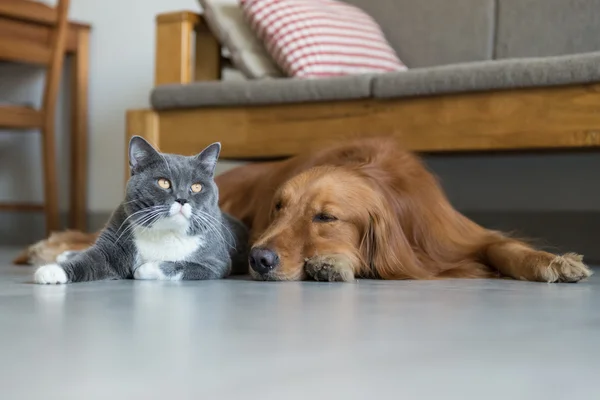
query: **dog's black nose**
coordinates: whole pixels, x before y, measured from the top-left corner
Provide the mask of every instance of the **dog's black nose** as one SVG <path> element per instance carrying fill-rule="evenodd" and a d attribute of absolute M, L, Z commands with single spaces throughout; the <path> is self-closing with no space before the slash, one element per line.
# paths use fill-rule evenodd
<path fill-rule="evenodd" d="M 182 205 L 185 205 L 188 201 L 188 200 L 180 198 L 178 198 L 174 201 Z"/>
<path fill-rule="evenodd" d="M 261 274 L 265 274 L 273 269 L 278 266 L 279 262 L 279 256 L 273 251 L 269 249 L 258 247 L 260 248 L 253 248 L 250 253 L 249 260 L 250 265 L 253 270 Z"/>

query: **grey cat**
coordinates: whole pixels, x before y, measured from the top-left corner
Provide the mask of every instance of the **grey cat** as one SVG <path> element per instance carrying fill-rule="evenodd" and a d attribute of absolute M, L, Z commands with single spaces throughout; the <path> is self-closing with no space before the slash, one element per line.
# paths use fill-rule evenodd
<path fill-rule="evenodd" d="M 94 245 L 85 251 L 61 255 L 58 263 L 42 266 L 35 272 L 34 281 L 40 284 L 61 284 L 73 282 L 113 279 L 195 280 L 224 278 L 231 273 L 245 273 L 247 269 L 247 254 L 248 232 L 242 223 L 220 211 L 218 204 L 218 190 L 214 181 L 214 172 L 220 149 L 220 143 L 214 143 L 195 156 L 190 157 L 160 153 L 141 137 L 132 137 L 129 147 L 129 156 L 131 175 L 127 185 L 125 199 L 116 210 Z"/>

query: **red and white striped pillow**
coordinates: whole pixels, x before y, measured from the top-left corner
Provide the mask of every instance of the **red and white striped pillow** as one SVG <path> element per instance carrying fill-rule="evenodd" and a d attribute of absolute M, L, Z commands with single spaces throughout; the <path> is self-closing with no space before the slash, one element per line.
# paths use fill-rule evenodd
<path fill-rule="evenodd" d="M 368 73 L 377 73 L 406 70 L 406 66 L 402 63 L 386 40 L 379 26 L 374 19 L 358 8 L 335 0 L 241 0 L 243 10 L 253 29 L 277 64 L 290 76 L 306 78 Z"/>

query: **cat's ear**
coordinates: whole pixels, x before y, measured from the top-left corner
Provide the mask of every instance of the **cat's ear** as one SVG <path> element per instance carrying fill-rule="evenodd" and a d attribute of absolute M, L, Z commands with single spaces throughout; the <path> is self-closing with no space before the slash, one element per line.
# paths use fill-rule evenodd
<path fill-rule="evenodd" d="M 212 176 L 213 176 L 222 145 L 218 142 L 212 144 L 207 147 L 200 153 L 196 157 L 201 169 Z"/>
<path fill-rule="evenodd" d="M 141 167 L 156 157 L 160 157 L 158 151 L 148 142 L 140 136 L 133 136 L 130 141 L 129 146 L 129 161 L 130 167 L 132 174 L 137 171 Z"/>

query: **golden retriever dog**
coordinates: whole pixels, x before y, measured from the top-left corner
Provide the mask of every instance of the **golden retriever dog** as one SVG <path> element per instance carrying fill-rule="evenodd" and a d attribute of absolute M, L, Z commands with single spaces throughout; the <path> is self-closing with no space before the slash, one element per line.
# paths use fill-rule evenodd
<path fill-rule="evenodd" d="M 572 253 L 557 255 L 536 249 L 523 242 L 501 233 L 483 228 L 461 214 L 451 206 L 436 179 L 416 156 L 401 149 L 393 139 L 378 138 L 358 140 L 291 158 L 284 161 L 252 164 L 233 169 L 217 178 L 221 208 L 250 226 L 252 246 L 249 262 L 251 276 L 258 280 L 288 280 L 351 281 L 357 278 L 396 279 L 503 278 L 545 282 L 577 282 L 592 275 L 580 256 Z"/>

